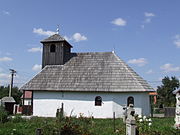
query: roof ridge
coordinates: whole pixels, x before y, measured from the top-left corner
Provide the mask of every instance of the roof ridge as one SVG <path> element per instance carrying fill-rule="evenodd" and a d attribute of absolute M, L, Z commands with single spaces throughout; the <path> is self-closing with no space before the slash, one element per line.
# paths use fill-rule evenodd
<path fill-rule="evenodd" d="M 78 52 L 75 54 L 103 54 L 112 53 L 114 52 Z"/>
<path fill-rule="evenodd" d="M 52 67 L 63 67 L 65 65 L 46 65 L 43 69 L 45 68 Z"/>

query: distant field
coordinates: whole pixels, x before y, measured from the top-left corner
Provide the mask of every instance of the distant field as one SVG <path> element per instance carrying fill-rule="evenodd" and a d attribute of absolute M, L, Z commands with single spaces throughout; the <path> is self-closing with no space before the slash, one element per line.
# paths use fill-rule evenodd
<path fill-rule="evenodd" d="M 30 120 L 25 120 L 19 117 L 16 117 L 16 118 L 5 123 L 0 123 L 0 135 L 35 135 L 35 132 L 37 128 L 41 128 L 43 133 L 43 135 L 56 135 L 60 130 L 62 133 L 62 135 L 125 135 L 125 126 L 122 121 L 122 119 L 116 119 L 115 122 L 115 128 L 116 132 L 114 132 L 113 119 L 94 119 L 84 118 L 82 117 L 77 119 L 77 118 L 62 118 L 60 123 L 60 119 L 50 118 L 39 118 L 35 117 Z M 152 121 L 152 126 L 146 130 L 149 131 L 140 135 L 178 135 L 178 131 L 174 129 L 173 130 L 174 120 L 173 118 L 153 118 Z"/>

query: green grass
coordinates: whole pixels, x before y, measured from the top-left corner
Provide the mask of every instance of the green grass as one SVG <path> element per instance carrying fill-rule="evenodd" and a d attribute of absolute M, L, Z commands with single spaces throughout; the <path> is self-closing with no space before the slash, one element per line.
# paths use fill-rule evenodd
<path fill-rule="evenodd" d="M 114 124 L 113 119 L 94 119 L 94 124 L 92 129 L 93 133 L 97 134 L 98 135 L 117 135 L 117 133 L 120 133 L 124 135 L 125 133 L 125 126 L 122 121 L 122 119 L 116 119 L 115 122 L 115 128 L 116 132 L 114 134 Z"/>
<path fill-rule="evenodd" d="M 0 135 L 35 135 L 35 131 L 38 127 L 43 129 L 43 135 L 52 135 L 53 131 L 57 131 L 57 129 L 65 130 L 67 132 L 70 128 L 76 131 L 72 133 L 72 135 L 121 135 L 125 135 L 125 126 L 122 121 L 122 119 L 116 119 L 115 123 L 116 131 L 117 132 L 114 132 L 113 119 L 99 119 L 79 118 L 80 119 L 72 118 L 68 118 L 64 119 L 61 123 L 60 121 L 54 118 L 39 118 L 35 117 L 30 120 L 26 120 L 22 119 L 18 117 L 13 120 L 11 120 L 5 123 L 0 123 Z M 174 119 L 172 118 L 153 118 L 152 121 L 152 125 L 149 131 L 151 131 L 144 134 L 142 135 L 178 135 L 173 127 L 174 123 Z M 68 133 L 66 134 L 71 135 L 70 133 L 68 134 Z"/>
<path fill-rule="evenodd" d="M 178 131 L 174 129 L 174 126 L 173 128 L 175 121 L 174 123 L 174 118 L 153 118 L 152 120 L 153 124 L 152 126 L 152 130 L 158 132 L 162 135 L 180 135 L 180 131 L 179 129 L 179 134 L 177 134 Z"/>

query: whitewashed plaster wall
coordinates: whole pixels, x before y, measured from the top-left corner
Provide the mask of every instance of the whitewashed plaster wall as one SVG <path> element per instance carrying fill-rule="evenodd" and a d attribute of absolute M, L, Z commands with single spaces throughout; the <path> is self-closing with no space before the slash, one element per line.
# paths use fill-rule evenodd
<path fill-rule="evenodd" d="M 134 97 L 135 109 L 136 113 L 146 115 L 150 115 L 150 110 L 149 97 L 148 93 L 118 93 L 90 92 L 58 92 L 34 91 L 33 96 L 33 115 L 35 116 L 50 117 L 55 117 L 57 109 L 60 108 L 62 103 L 64 104 L 64 110 L 66 115 L 68 116 L 72 115 L 73 116 L 79 116 L 80 113 L 83 113 L 84 116 L 92 116 L 96 118 L 112 118 L 113 116 L 113 112 L 115 112 L 116 116 L 117 117 L 121 117 L 123 113 L 123 105 L 127 105 L 127 99 L 130 95 Z M 95 106 L 95 97 L 97 96 L 101 96 L 102 98 L 102 106 Z"/>

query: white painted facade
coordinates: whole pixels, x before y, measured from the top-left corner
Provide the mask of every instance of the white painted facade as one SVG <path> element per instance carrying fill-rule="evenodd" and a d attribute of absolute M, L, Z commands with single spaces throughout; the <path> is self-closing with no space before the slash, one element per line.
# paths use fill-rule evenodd
<path fill-rule="evenodd" d="M 48 117 L 55 117 L 57 109 L 61 108 L 61 105 L 63 102 L 64 106 L 64 111 L 66 116 L 79 116 L 80 113 L 87 117 L 92 116 L 95 118 L 112 118 L 113 116 L 113 112 L 115 112 L 117 118 L 118 117 L 122 117 L 124 111 L 123 108 L 124 105 L 127 105 L 127 98 L 130 96 L 134 97 L 134 107 L 137 114 L 139 114 L 149 116 L 150 114 L 150 105 L 149 96 L 148 92 L 140 93 L 126 93 L 94 92 L 58 92 L 38 91 L 34 91 L 33 94 L 33 115 L 35 116 Z M 97 96 L 101 96 L 102 100 L 102 106 L 95 106 L 95 97 Z"/>

